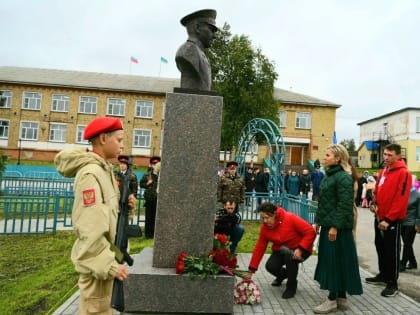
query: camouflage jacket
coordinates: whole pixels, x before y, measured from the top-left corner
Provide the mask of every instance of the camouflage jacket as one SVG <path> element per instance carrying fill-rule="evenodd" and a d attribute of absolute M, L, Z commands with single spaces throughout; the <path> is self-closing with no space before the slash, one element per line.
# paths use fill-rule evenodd
<path fill-rule="evenodd" d="M 218 188 L 218 201 L 221 202 L 231 199 L 235 201 L 238 205 L 244 203 L 245 199 L 245 194 L 246 188 L 244 179 L 241 177 L 236 175 L 232 178 L 229 174 L 225 174 L 220 177 Z"/>
<path fill-rule="evenodd" d="M 130 182 L 129 187 L 131 195 L 132 193 L 137 198 L 138 187 L 138 183 L 137 176 L 132 172 L 131 171 L 130 178 Z M 123 179 L 123 175 L 124 176 L 126 175 L 121 172 L 122 171 L 118 171 L 114 173 L 114 174 L 119 187 L 121 192 L 121 183 Z"/>

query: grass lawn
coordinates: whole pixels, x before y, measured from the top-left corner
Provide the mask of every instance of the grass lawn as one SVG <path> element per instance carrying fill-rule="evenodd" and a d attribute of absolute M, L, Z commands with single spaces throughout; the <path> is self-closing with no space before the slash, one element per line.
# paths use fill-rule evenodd
<path fill-rule="evenodd" d="M 77 282 L 78 276 L 69 257 L 72 245 L 75 239 L 73 232 L 67 231 L 60 231 L 55 234 L 35 235 L 0 235 L 0 303 L 2 315 L 20 315 L 51 314 L 77 290 Z M 260 224 L 256 222 L 243 222 L 246 231 L 242 240 L 238 246 L 237 253 L 251 253 L 258 236 Z M 131 253 L 138 253 L 145 247 L 153 247 L 153 241 L 142 238 L 130 240 L 131 248 Z"/>

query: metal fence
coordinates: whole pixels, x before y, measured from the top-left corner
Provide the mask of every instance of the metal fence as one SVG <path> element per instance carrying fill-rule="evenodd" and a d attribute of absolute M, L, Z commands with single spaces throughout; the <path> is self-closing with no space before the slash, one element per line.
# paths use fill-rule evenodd
<path fill-rule="evenodd" d="M 7 176 L 0 178 L 0 234 L 39 234 L 72 228 L 71 213 L 74 199 L 72 179 L 60 178 L 44 174 L 40 178 L 30 177 Z M 260 219 L 256 209 L 262 201 L 269 201 L 280 205 L 285 209 L 298 215 L 307 221 L 313 224 L 316 207 L 316 203 L 292 196 L 277 194 L 261 194 L 251 193 L 246 195 L 246 203 L 239 209 L 243 221 L 255 221 Z M 132 219 L 131 224 L 144 225 L 144 210 L 143 189 L 138 192 L 138 197 L 136 216 Z"/>

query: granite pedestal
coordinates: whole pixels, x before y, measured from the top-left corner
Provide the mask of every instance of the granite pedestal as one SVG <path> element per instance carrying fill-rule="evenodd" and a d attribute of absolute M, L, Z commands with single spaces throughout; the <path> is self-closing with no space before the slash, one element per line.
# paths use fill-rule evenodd
<path fill-rule="evenodd" d="M 201 279 L 194 279 L 185 275 L 177 275 L 174 268 L 158 268 L 152 267 L 153 248 L 147 248 L 137 255 L 132 255 L 135 261 L 134 265 L 130 268 L 130 277 L 124 282 L 125 304 L 125 309 L 124 314 L 137 314 L 141 313 L 152 314 L 169 314 L 173 313 L 190 314 L 198 313 L 207 314 L 229 314 L 233 313 L 233 291 L 235 279 L 231 276 L 225 275 L 219 275 L 215 279 L 211 278 Z"/>
<path fill-rule="evenodd" d="M 214 279 L 210 278 L 193 280 L 188 276 L 175 274 L 175 266 L 178 255 L 184 251 L 189 255 L 197 256 L 209 253 L 213 246 L 214 232 L 214 217 L 217 206 L 217 189 L 223 101 L 220 96 L 179 93 L 168 93 L 166 100 L 161 167 L 159 179 L 157 211 L 154 241 L 154 249 L 146 248 L 136 257 L 128 279 L 124 286 L 126 307 L 125 312 L 130 313 L 167 314 L 176 313 L 229 314 L 233 312 L 233 292 L 235 279 L 231 276 L 219 276 Z"/>

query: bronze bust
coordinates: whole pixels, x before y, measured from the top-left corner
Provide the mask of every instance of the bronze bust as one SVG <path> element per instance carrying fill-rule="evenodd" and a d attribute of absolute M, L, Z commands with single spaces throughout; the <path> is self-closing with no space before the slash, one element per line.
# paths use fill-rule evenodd
<path fill-rule="evenodd" d="M 209 48 L 214 37 L 218 29 L 215 22 L 216 14 L 217 14 L 215 10 L 205 9 L 190 14 L 181 19 L 181 24 L 186 27 L 188 35 L 187 41 L 179 47 L 175 59 L 177 66 L 181 73 L 181 88 L 186 89 L 194 90 L 211 91 L 211 69 L 207 58 L 204 52 L 204 49 Z"/>

